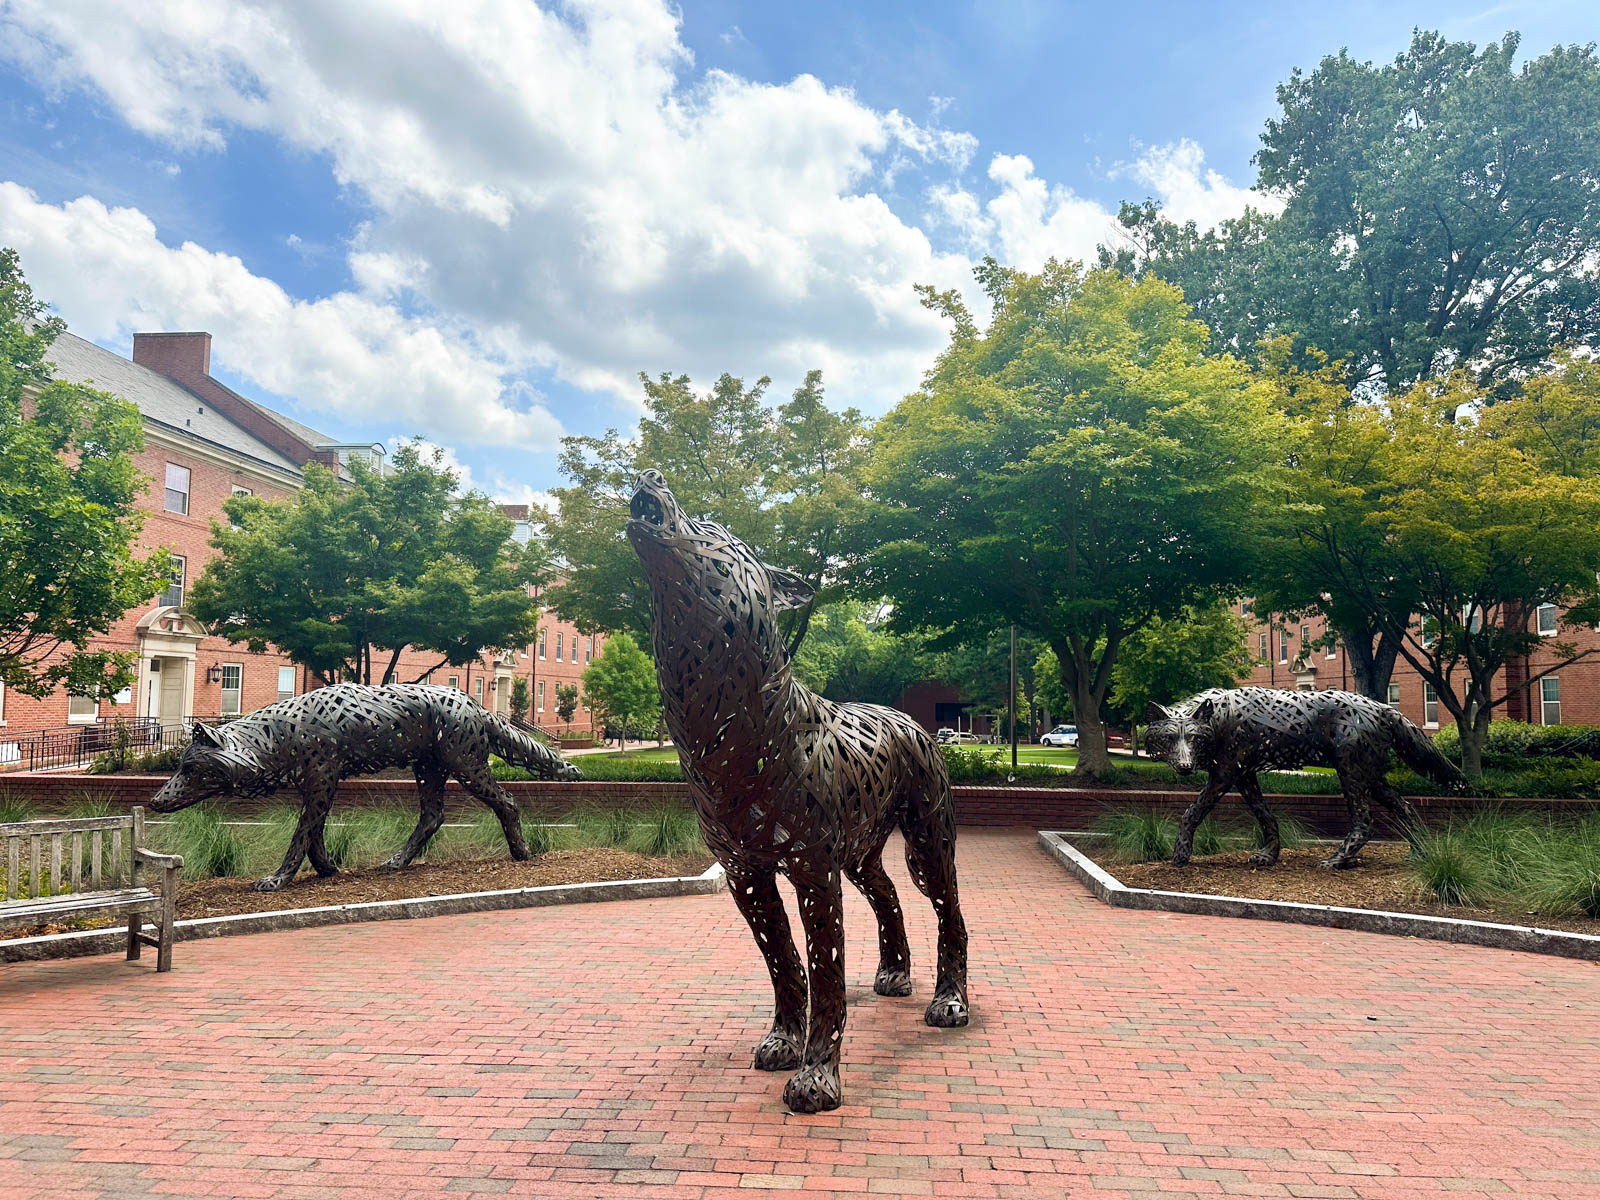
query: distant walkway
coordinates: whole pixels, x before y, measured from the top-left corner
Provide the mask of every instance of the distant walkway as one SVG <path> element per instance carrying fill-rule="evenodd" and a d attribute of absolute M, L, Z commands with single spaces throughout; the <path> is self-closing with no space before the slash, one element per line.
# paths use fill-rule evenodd
<path fill-rule="evenodd" d="M 1576 961 L 1334 930 L 1109 909 L 1092 900 L 1019 831 L 961 830 L 959 860 L 971 934 L 973 1026 L 945 1032 L 920 1023 L 931 984 L 931 921 L 896 855 L 891 867 L 912 922 L 918 995 L 889 1000 L 870 993 L 876 945 L 865 904 L 848 888 L 850 1012 L 844 1048 L 847 1108 L 817 1117 L 788 1116 L 779 1102 L 784 1078 L 749 1069 L 772 1004 L 765 970 L 727 895 L 528 910 L 181 943 L 170 975 L 109 958 L 0 967 L 0 1192 L 7 1196 L 435 1197 L 456 1192 L 548 1197 L 750 1197 L 751 1189 L 963 1197 L 1263 1197 L 1391 1200 L 1518 1195 L 1573 1200 L 1600 1198 L 1600 968 Z"/>
<path fill-rule="evenodd" d="M 615 742 L 588 748 L 572 749 L 562 751 L 563 757 L 569 758 L 578 756 L 605 753 L 619 753 L 619 748 Z M 642 740 L 626 742 L 626 750 L 630 752 L 639 750 L 672 749 L 672 742 L 658 743 L 652 740 Z"/>

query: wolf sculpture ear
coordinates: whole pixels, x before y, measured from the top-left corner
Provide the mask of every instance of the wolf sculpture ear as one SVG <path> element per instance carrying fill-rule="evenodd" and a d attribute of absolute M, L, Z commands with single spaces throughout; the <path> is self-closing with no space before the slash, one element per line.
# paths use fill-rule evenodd
<path fill-rule="evenodd" d="M 192 727 L 191 740 L 193 744 L 214 748 L 222 748 L 224 744 L 222 736 L 216 728 L 197 722 Z"/>
<path fill-rule="evenodd" d="M 774 608 L 779 611 L 804 607 L 814 598 L 814 592 L 811 586 L 797 574 L 788 570 L 762 564 L 767 574 Z"/>
<path fill-rule="evenodd" d="M 1196 721 L 1209 721 L 1213 715 L 1214 709 L 1214 703 L 1212 699 L 1208 698 L 1200 703 L 1195 710 L 1194 717 Z"/>
<path fill-rule="evenodd" d="M 1168 709 L 1158 703 L 1150 702 L 1147 711 L 1147 724 L 1155 724 L 1169 720 L 1171 715 Z"/>

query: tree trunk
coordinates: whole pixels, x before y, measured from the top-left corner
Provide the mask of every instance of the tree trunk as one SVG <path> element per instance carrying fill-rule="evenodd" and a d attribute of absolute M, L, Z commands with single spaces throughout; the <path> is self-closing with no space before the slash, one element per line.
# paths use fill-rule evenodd
<path fill-rule="evenodd" d="M 1467 778 L 1475 780 L 1481 778 L 1483 769 L 1482 759 L 1492 717 L 1492 709 L 1470 697 L 1461 714 L 1454 716 L 1461 747 L 1461 771 Z"/>
<path fill-rule="evenodd" d="M 1389 686 L 1400 649 L 1400 640 L 1382 631 L 1373 623 L 1362 626 L 1340 627 L 1337 631 L 1349 657 L 1352 685 L 1355 692 L 1380 703 L 1387 703 Z"/>

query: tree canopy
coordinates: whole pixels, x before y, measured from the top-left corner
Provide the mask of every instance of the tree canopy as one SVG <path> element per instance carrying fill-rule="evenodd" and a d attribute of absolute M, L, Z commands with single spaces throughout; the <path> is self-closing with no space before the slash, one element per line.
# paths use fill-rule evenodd
<path fill-rule="evenodd" d="M 850 601 L 841 601 L 816 610 L 807 636 L 792 662 L 799 681 L 830 700 L 894 705 L 908 686 L 926 676 L 928 669 L 919 639 L 887 630 L 881 617 L 873 607 Z"/>
<path fill-rule="evenodd" d="M 648 729 L 656 725 L 660 717 L 661 702 L 656 670 L 650 657 L 628 633 L 621 633 L 608 637 L 601 651 L 582 675 L 584 693 L 591 709 L 599 713 L 603 722 L 615 722 L 624 743 L 630 728 Z"/>
<path fill-rule="evenodd" d="M 825 604 L 839 597 L 835 570 L 846 512 L 857 502 L 859 464 L 865 445 L 865 421 L 855 409 L 834 412 L 825 405 L 821 373 L 812 371 L 786 404 L 768 408 L 766 377 L 747 388 L 743 380 L 724 374 L 705 394 L 696 394 L 687 376 L 641 376 L 647 408 L 632 439 L 612 430 L 602 437 L 565 437 L 560 468 L 571 484 L 555 491 L 558 508 L 549 525 L 550 547 L 567 568 L 565 580 L 550 591 L 550 604 L 585 630 L 646 630 L 649 625 L 648 591 L 639 561 L 624 536 L 629 498 L 638 473 L 647 467 L 661 471 L 686 513 L 722 523 L 767 561 L 800 574 Z M 785 616 L 790 653 L 802 642 L 814 605 Z"/>
<path fill-rule="evenodd" d="M 1516 67 L 1517 35 L 1481 48 L 1418 31 L 1408 49 L 1386 66 L 1356 61 L 1343 51 L 1278 86 L 1279 115 L 1268 121 L 1257 157 L 1258 189 L 1283 201 L 1281 214 L 1252 211 L 1209 232 L 1165 219 L 1154 204 L 1124 205 L 1120 218 L 1130 242 L 1104 261 L 1146 271 L 1180 285 L 1223 348 L 1252 357 L 1263 340 L 1288 335 L 1339 364 L 1345 387 L 1393 392 L 1464 369 L 1489 398 L 1503 397 L 1563 346 L 1593 344 L 1600 331 L 1600 280 L 1594 265 L 1600 223 L 1600 63 L 1593 46 L 1557 47 Z"/>
<path fill-rule="evenodd" d="M 527 644 L 535 634 L 539 610 L 527 587 L 544 579 L 547 557 L 538 541 L 520 547 L 510 539 L 514 525 L 482 494 L 455 495 L 456 478 L 436 451 L 428 458 L 409 445 L 396 452 L 391 470 L 381 473 L 352 461 L 348 482 L 323 467 L 308 466 L 303 490 L 287 500 L 235 495 L 225 503 L 229 523 L 213 522 L 212 543 L 219 552 L 193 586 L 190 608 L 224 637 L 258 651 L 270 645 L 318 675 L 372 683 L 392 677 L 401 652 L 407 646 L 439 655 L 438 666 L 469 664 L 485 650 Z"/>
<path fill-rule="evenodd" d="M 51 378 L 48 349 L 65 328 L 32 293 L 13 250 L 0 249 L 0 686 L 37 698 L 63 687 L 78 695 L 107 696 L 132 683 L 132 654 L 90 648 L 90 640 L 109 631 L 128 609 L 149 603 L 168 572 L 165 553 L 139 558 L 133 548 L 144 517 L 133 502 L 149 485 L 132 458 L 143 445 L 142 419 L 135 406 L 114 396 Z"/>
<path fill-rule="evenodd" d="M 1260 511 L 1281 502 L 1285 423 L 1268 388 L 1234 357 L 1206 355 L 1207 330 L 1191 316 L 1177 288 L 1155 278 L 1133 281 L 1109 269 L 1090 272 L 1052 262 L 1034 276 L 989 263 L 978 271 L 994 307 L 992 321 L 982 332 L 957 296 L 928 290 L 924 300 L 953 319 L 953 338 L 922 386 L 877 424 L 867 477 L 875 503 L 870 513 L 884 541 L 860 569 L 861 585 L 891 597 L 897 626 L 978 635 L 1010 622 L 1052 646 L 1083 737 L 1079 769 L 1094 772 L 1108 767 L 1101 711 L 1123 643 L 1148 623 L 1235 593 L 1248 580 Z"/>

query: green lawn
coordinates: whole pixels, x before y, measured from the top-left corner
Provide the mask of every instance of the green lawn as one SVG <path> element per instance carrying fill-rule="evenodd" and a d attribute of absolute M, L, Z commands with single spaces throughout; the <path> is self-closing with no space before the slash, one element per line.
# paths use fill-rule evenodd
<path fill-rule="evenodd" d="M 570 756 L 570 760 L 582 768 L 582 764 L 598 759 L 607 760 L 624 760 L 632 762 L 679 762 L 676 748 L 669 746 L 622 752 L 618 751 Z"/>

